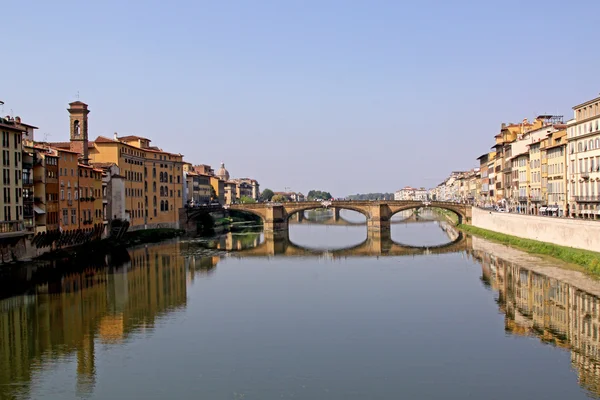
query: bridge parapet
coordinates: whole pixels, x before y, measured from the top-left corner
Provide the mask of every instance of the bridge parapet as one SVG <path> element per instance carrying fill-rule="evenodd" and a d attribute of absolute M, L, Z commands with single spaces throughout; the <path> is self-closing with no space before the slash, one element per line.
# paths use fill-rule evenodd
<path fill-rule="evenodd" d="M 290 216 L 299 212 L 319 208 L 334 208 L 336 213 L 342 209 L 356 211 L 366 216 L 368 229 L 378 231 L 389 229 L 389 221 L 394 214 L 405 210 L 424 207 L 441 208 L 454 212 L 458 217 L 460 223 L 470 224 L 471 218 L 471 206 L 457 203 L 433 201 L 392 201 L 381 200 L 379 201 L 334 201 L 320 202 L 316 201 L 302 202 L 270 203 L 243 204 L 231 205 L 230 209 L 248 212 L 258 215 L 263 219 L 265 231 L 276 230 L 287 230 Z"/>

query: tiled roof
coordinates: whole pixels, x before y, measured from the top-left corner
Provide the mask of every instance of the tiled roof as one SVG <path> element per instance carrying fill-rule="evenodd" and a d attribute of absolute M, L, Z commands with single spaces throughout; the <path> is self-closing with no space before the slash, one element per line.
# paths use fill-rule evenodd
<path fill-rule="evenodd" d="M 117 138 L 122 141 L 139 140 L 146 140 L 150 142 L 151 140 L 147 138 L 134 135 L 130 135 L 126 136 Z"/>

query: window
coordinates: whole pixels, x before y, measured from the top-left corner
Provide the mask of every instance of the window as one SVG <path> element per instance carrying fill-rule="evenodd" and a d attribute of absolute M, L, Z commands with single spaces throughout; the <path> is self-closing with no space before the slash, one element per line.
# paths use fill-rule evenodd
<path fill-rule="evenodd" d="M 164 211 L 165 203 L 164 205 L 164 200 L 161 200 L 160 207 L 161 212 Z"/>
<path fill-rule="evenodd" d="M 71 209 L 71 224 L 77 224 L 77 210 L 75 209 Z"/>
<path fill-rule="evenodd" d="M 67 225 L 69 224 L 69 220 L 68 211 L 67 209 L 63 209 L 63 225 Z"/>
<path fill-rule="evenodd" d="M 64 189 L 61 189 L 60 194 L 61 197 L 60 198 L 61 200 L 65 200 L 64 191 Z"/>

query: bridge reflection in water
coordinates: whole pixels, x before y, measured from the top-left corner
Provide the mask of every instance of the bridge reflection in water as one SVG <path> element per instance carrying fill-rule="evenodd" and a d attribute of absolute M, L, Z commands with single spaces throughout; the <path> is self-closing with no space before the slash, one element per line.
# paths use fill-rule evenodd
<path fill-rule="evenodd" d="M 0 301 L 0 399 L 31 398 L 35 383 L 54 365 L 71 362 L 77 364 L 72 384 L 61 378 L 60 384 L 70 386 L 81 396 L 93 394 L 98 376 L 96 361 L 99 353 L 130 340 L 145 340 L 145 335 L 155 329 L 159 321 L 173 318 L 188 307 L 188 289 L 194 281 L 214 272 L 221 257 L 287 256 L 318 257 L 340 257 L 436 254 L 460 252 L 482 266 L 481 282 L 498 294 L 498 306 L 504 317 L 504 330 L 513 335 L 538 337 L 541 341 L 570 351 L 572 364 L 582 386 L 593 394 L 600 395 L 600 290 L 596 291 L 550 277 L 477 249 L 477 241 L 460 235 L 446 245 L 427 248 L 417 248 L 396 243 L 389 238 L 370 237 L 364 242 L 351 248 L 332 250 L 304 249 L 282 238 L 268 237 L 262 241 L 259 233 L 236 235 L 229 234 L 210 242 L 209 248 L 234 250 L 210 255 L 197 251 L 200 245 L 192 242 L 176 241 L 128 249 L 126 261 L 105 260 L 104 264 L 90 264 L 76 271 L 65 271 L 55 267 L 51 275 L 32 268 L 12 281 L 20 288 L 28 281 L 27 296 L 16 296 Z"/>

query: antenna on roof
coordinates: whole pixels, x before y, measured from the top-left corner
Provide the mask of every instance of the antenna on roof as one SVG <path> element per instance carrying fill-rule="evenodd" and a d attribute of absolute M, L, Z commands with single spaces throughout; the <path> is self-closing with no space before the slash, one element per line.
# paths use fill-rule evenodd
<path fill-rule="evenodd" d="M 77 100 L 79 101 L 80 100 L 80 96 L 79 91 L 78 89 L 76 96 Z"/>
<path fill-rule="evenodd" d="M 43 141 L 46 142 L 47 142 L 47 138 L 52 135 L 48 133 L 44 133 L 44 137 Z"/>

